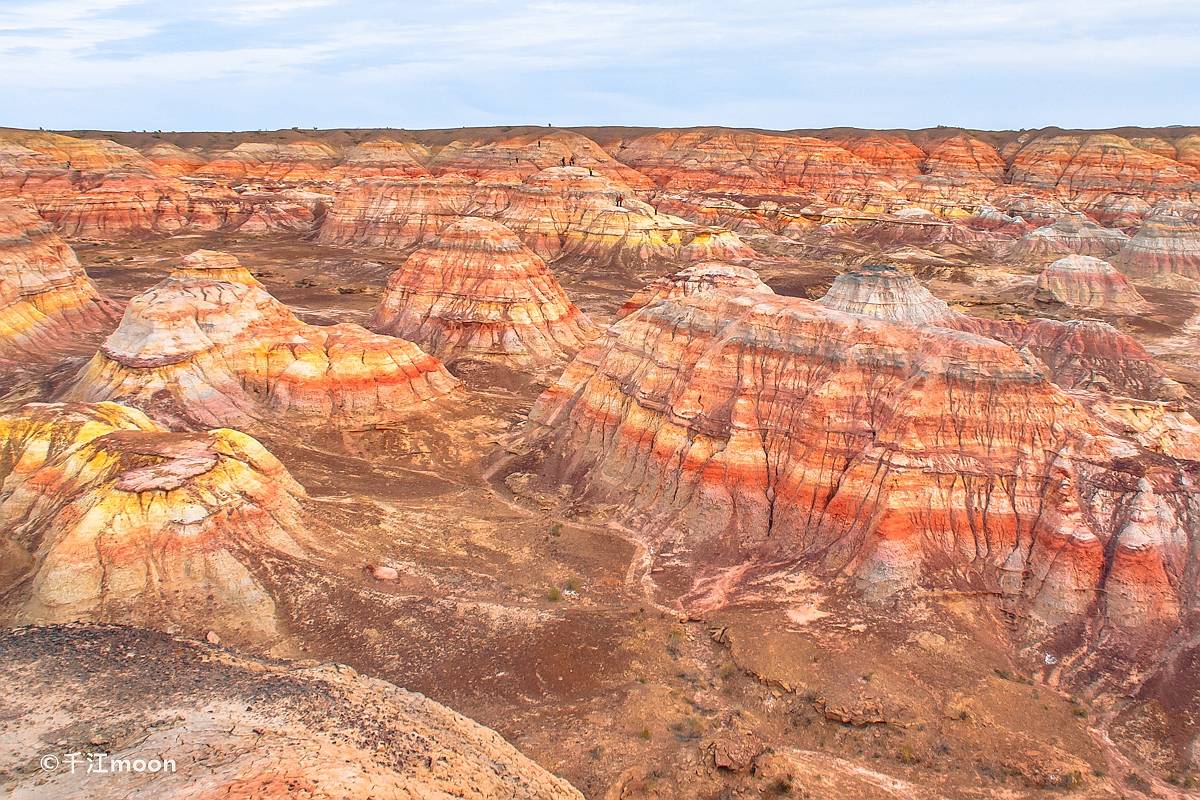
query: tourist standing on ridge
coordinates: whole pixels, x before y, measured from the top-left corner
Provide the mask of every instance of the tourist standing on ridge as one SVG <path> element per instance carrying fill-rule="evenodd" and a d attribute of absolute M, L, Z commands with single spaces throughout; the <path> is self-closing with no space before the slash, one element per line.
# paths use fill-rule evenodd
<path fill-rule="evenodd" d="M 617 195 L 616 200 L 616 206 L 619 207 L 623 207 L 623 195 Z"/>

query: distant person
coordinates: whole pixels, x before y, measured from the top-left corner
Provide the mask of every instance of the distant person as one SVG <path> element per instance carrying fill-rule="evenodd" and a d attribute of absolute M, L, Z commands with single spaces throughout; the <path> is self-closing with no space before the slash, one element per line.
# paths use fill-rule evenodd
<path fill-rule="evenodd" d="M 561 160 L 561 164 L 564 168 L 567 165 L 565 157 L 561 157 L 560 162 Z"/>
<path fill-rule="evenodd" d="M 575 166 L 576 162 L 576 158 L 573 154 L 570 159 L 569 163 L 571 166 Z"/>
<path fill-rule="evenodd" d="M 623 207 L 623 201 L 624 199 L 622 195 L 617 195 L 616 200 L 616 206 L 619 207 Z"/>

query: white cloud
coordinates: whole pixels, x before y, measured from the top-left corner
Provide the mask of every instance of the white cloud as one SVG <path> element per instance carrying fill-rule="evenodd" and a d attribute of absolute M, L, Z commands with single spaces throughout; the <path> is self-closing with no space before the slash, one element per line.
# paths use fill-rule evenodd
<path fill-rule="evenodd" d="M 39 91 L 101 95 L 112 90 L 129 104 L 162 90 L 227 92 L 231 98 L 254 87 L 273 86 L 298 106 L 340 101 L 347 91 L 454 95 L 474 86 L 511 86 L 513 106 L 527 101 L 548 109 L 607 96 L 643 110 L 661 106 L 664 88 L 677 83 L 684 93 L 669 101 L 678 108 L 760 108 L 774 119 L 803 98 L 797 82 L 835 85 L 845 104 L 866 103 L 890 77 L 951 87 L 928 101 L 948 105 L 972 92 L 975 80 L 993 75 L 1075 74 L 1096 83 L 1142 75 L 1150 93 L 1160 72 L 1192 74 L 1200 64 L 1200 8 L 1191 0 L 1054 0 L 905 0 L 850 3 L 832 0 L 459 0 L 397 3 L 366 0 L 45 0 L 0 7 L 0 100 Z M 1039 86 L 1026 84 L 993 101 L 1018 108 Z M 562 76 L 577 76 L 571 95 L 523 96 L 572 83 Z M 713 100 L 703 81 L 716 82 L 739 95 Z M 1169 106 L 1164 89 L 1163 112 L 1182 113 L 1178 98 Z"/>

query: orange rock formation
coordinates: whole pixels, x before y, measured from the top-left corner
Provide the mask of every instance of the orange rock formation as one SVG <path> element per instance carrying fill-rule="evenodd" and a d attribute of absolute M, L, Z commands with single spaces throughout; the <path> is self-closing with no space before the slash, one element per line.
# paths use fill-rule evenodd
<path fill-rule="evenodd" d="M 1113 263 L 1129 275 L 1140 277 L 1162 277 L 1179 276 L 1200 281 L 1200 225 L 1185 220 L 1177 215 L 1167 213 L 1148 218 L 1137 233 L 1113 259 Z"/>
<path fill-rule="evenodd" d="M 1148 305 L 1144 299 L 1112 265 L 1098 258 L 1081 255 L 1072 255 L 1060 259 L 1047 266 L 1037 278 L 1036 295 L 1039 299 L 1085 308 L 1110 311 L 1117 313 L 1135 313 L 1146 309 Z"/>
<path fill-rule="evenodd" d="M 402 248 L 433 239 L 447 226 L 465 216 L 493 217 L 508 204 L 508 192 L 501 186 L 480 186 L 476 181 L 459 175 L 437 178 L 409 179 L 381 178 L 352 181 L 342 188 L 319 230 L 318 241 L 327 244 L 376 248 Z"/>
<path fill-rule="evenodd" d="M 871 264 L 843 273 L 836 278 L 829 291 L 818 301 L 824 306 L 849 313 L 865 315 L 892 321 L 919 324 L 935 324 L 951 315 L 948 304 L 934 296 L 912 276 L 889 265 Z"/>
<path fill-rule="evenodd" d="M 370 326 L 374 330 L 414 341 L 445 360 L 462 356 L 489 358 L 529 366 L 547 364 L 571 356 L 596 332 L 590 321 L 568 298 L 542 259 L 522 244 L 511 231 L 493 221 L 468 216 L 447 227 L 437 240 L 416 250 L 392 276 Z"/>
<path fill-rule="evenodd" d="M 74 253 L 31 208 L 21 202 L 0 200 L 0 363 L 7 359 L 37 357 L 53 352 L 87 345 L 92 335 L 111 328 L 117 322 L 116 305 L 102 297 L 79 263 Z"/>
<path fill-rule="evenodd" d="M 418 161 L 418 156 L 424 156 L 423 149 L 416 145 L 400 142 L 390 139 L 379 139 L 366 142 L 346 150 L 339 165 L 330 172 L 338 178 L 361 178 L 387 176 L 392 177 L 413 178 L 428 175 L 427 169 Z"/>
<path fill-rule="evenodd" d="M 295 142 L 283 144 L 247 142 L 238 145 L 232 149 L 215 157 L 204 166 L 195 171 L 196 176 L 251 182 L 289 182 L 294 183 L 330 180 L 330 172 L 339 160 L 338 152 L 328 145 L 318 142 Z"/>
<path fill-rule="evenodd" d="M 1056 259 L 1072 254 L 1102 258 L 1110 258 L 1122 249 L 1129 239 L 1128 235 L 1117 229 L 1103 227 L 1081 213 L 1061 218 L 1050 224 L 1031 231 L 1015 243 L 1010 250 L 1011 256 L 1036 260 Z"/>
<path fill-rule="evenodd" d="M 266 422 L 321 425 L 342 428 L 366 428 L 394 423 L 427 401 L 447 393 L 457 384 L 440 362 L 409 341 L 372 334 L 353 323 L 322 327 L 305 325 L 254 281 L 228 277 L 241 273 L 229 257 L 200 253 L 189 258 L 181 271 L 131 300 L 120 325 L 76 379 L 66 397 L 82 401 L 117 400 L 189 426 L 250 426 Z M 216 279 L 203 276 L 211 270 Z"/>
<path fill-rule="evenodd" d="M 0 480 L 6 487 L 0 502 L 0 550 L 17 570 L 8 576 L 19 598 L 12 621 L 47 623 L 80 619 L 133 623 L 156 627 L 174 624 L 201 636 L 207 628 L 235 641 L 269 642 L 280 635 L 267 562 L 304 560 L 312 524 L 299 503 L 305 493 L 276 459 L 251 437 L 228 428 L 201 433 L 170 433 L 137 410 L 110 402 L 91 405 L 33 404 L 0 419 Z"/>
<path fill-rule="evenodd" d="M 718 289 L 730 288 L 748 292 L 774 293 L 770 287 L 763 283 L 756 272 L 749 268 L 717 262 L 704 262 L 656 280 L 632 296 L 619 310 L 617 318 L 622 318 L 648 305 L 664 300 L 684 298 Z"/>
<path fill-rule="evenodd" d="M 1182 466 L 1139 458 L 1136 443 L 1112 439 L 1076 400 L 1044 377 L 1040 367 L 1005 343 L 945 328 L 897 323 L 844 313 L 809 301 L 735 289 L 716 290 L 646 305 L 582 351 L 533 407 L 523 443 L 544 452 L 543 475 L 613 505 L 653 548 L 687 556 L 701 574 L 733 563 L 792 563 L 849 577 L 874 596 L 917 584 L 989 586 L 1048 626 L 1102 612 L 1112 625 L 1137 628 L 1153 622 L 1122 610 L 1147 605 L 1170 612 L 1171 604 L 1155 600 L 1162 587 L 1134 584 L 1129 604 L 1096 609 L 1115 555 L 1105 544 L 1120 533 L 1120 510 L 1148 504 L 1140 477 L 1152 462 L 1161 465 L 1149 491 L 1177 494 Z M 1153 522 L 1154 540 L 1165 543 L 1144 557 L 1169 575 L 1177 603 L 1190 539 L 1198 532 L 1194 489 Z"/>
<path fill-rule="evenodd" d="M 546 168 L 575 166 L 595 173 L 627 186 L 647 189 L 651 184 L 645 176 L 615 159 L 594 141 L 571 131 L 556 130 L 549 132 L 533 132 L 495 141 L 477 140 L 462 140 L 454 141 L 437 151 L 429 161 L 429 167 L 435 174 L 458 173 L 491 182 L 518 183 Z"/>

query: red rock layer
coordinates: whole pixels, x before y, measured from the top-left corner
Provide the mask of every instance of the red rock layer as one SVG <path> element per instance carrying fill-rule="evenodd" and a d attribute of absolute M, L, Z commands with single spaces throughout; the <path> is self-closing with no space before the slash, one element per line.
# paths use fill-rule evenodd
<path fill-rule="evenodd" d="M 632 296 L 618 311 L 618 320 L 644 307 L 661 301 L 685 298 L 719 289 L 730 289 L 748 293 L 755 292 L 773 294 L 773 290 L 762 282 L 757 272 L 749 268 L 718 262 L 704 262 L 680 271 L 670 276 L 657 279 Z"/>
<path fill-rule="evenodd" d="M 211 629 L 235 641 L 269 642 L 281 633 L 264 561 L 304 559 L 310 521 L 299 503 L 305 492 L 255 439 L 225 428 L 204 433 L 170 433 L 137 410 L 109 402 L 92 405 L 33 404 L 0 419 L 0 531 L 0 549 L 17 571 L 6 575 L 19 599 L 11 622 L 42 624 L 80 619 L 141 624 L 158 627 L 175 624 L 200 636 Z"/>
<path fill-rule="evenodd" d="M 544 453 L 543 475 L 611 505 L 648 538 L 652 553 L 667 549 L 703 572 L 737 562 L 798 563 L 822 571 L 852 576 L 868 594 L 884 594 L 915 584 L 980 588 L 1001 593 L 1036 619 L 1052 625 L 1095 612 L 1111 557 L 1104 545 L 1115 533 L 1111 508 L 1133 503 L 1138 479 L 1125 472 L 1138 450 L 1104 436 L 1085 410 L 1007 344 L 943 328 L 898 324 L 838 312 L 805 300 L 728 289 L 649 304 L 610 329 L 578 356 L 535 404 L 522 442 Z M 1175 543 L 1162 557 L 1179 593 L 1195 591 L 1178 585 L 1195 526 L 1193 496 L 1176 496 L 1170 511 L 1154 523 L 1163 540 Z M 1114 607 L 1101 612 L 1114 626 L 1139 627 L 1147 623 Z M 1135 585 L 1135 596 L 1148 602 L 1156 589 Z M 1178 493 L 1178 476 L 1164 475 L 1159 483 Z"/>
<path fill-rule="evenodd" d="M 174 174 L 182 167 L 160 166 L 136 151 L 105 140 L 78 139 L 50 134 L 0 131 L 0 196 L 19 196 L 26 199 L 65 236 L 109 240 L 152 234 L 172 234 L 187 230 L 307 230 L 313 227 L 328 199 L 323 195 L 288 192 L 234 192 L 225 181 L 202 180 L 191 175 L 182 180 Z"/>
<path fill-rule="evenodd" d="M 993 146 L 977 138 L 963 133 L 942 140 L 930 146 L 927 158 L 922 166 L 922 175 L 912 179 L 900 190 L 908 200 L 951 217 L 972 215 L 981 207 L 987 204 L 996 188 L 1004 182 L 1005 162 Z"/>
<path fill-rule="evenodd" d="M 1101 389 L 1130 397 L 1151 400 L 1178 400 L 1184 395 L 1182 387 L 1167 377 L 1150 354 L 1136 340 L 1105 323 L 1092 321 L 1063 322 L 1045 319 L 1019 321 L 978 318 L 954 312 L 911 277 L 889 265 L 874 265 L 843 273 L 819 303 L 827 307 L 860 316 L 919 325 L 931 325 L 963 331 L 1005 343 L 1022 352 L 1034 366 L 1065 390 Z"/>
<path fill-rule="evenodd" d="M 416 250 L 390 278 L 380 304 L 368 326 L 373 330 L 412 340 L 442 359 L 469 356 L 493 359 L 524 366 L 546 365 L 570 357 L 597 332 L 589 319 L 572 304 L 543 260 L 521 243 L 514 234 L 495 221 L 467 217 L 447 227 L 437 240 Z"/>
<path fill-rule="evenodd" d="M 208 163 L 207 159 L 199 153 L 184 149 L 174 144 L 167 142 L 160 142 L 144 150 L 143 154 L 154 166 L 156 172 L 161 175 L 174 176 L 189 175 Z"/>
<path fill-rule="evenodd" d="M 921 174 L 922 166 L 926 159 L 926 153 L 912 142 L 902 137 L 880 133 L 865 133 L 857 136 L 834 139 L 835 143 L 878 169 L 881 173 L 894 181 L 902 183 Z"/>
<path fill-rule="evenodd" d="M 690 240 L 679 252 L 679 260 L 689 262 L 712 261 L 727 261 L 750 260 L 758 257 L 758 253 L 743 241 L 739 235 L 733 231 L 717 227 L 697 230 Z"/>
<path fill-rule="evenodd" d="M 1014 150 L 1009 176 L 1013 183 L 1053 192 L 1076 203 L 1083 208 L 1093 208 L 1104 213 L 1107 203 L 1103 199 L 1115 192 L 1134 194 L 1152 203 L 1160 198 L 1188 197 L 1200 190 L 1200 172 L 1189 166 L 1139 148 L 1121 136 L 1100 133 L 1084 135 L 1072 134 L 1039 136 Z"/>
<path fill-rule="evenodd" d="M 652 185 L 647 178 L 614 158 L 595 142 L 577 133 L 557 130 L 549 132 L 532 132 L 496 141 L 476 140 L 455 141 L 438 150 L 429 161 L 429 168 L 436 174 L 459 173 L 490 182 L 519 183 L 546 168 L 573 166 L 589 170 L 626 186 L 637 188 L 648 188 Z"/>
<path fill-rule="evenodd" d="M 263 289 L 261 284 L 246 267 L 244 267 L 236 256 L 225 252 L 202 249 L 193 252 L 180 260 L 179 266 L 171 272 L 172 277 L 181 278 L 195 278 L 243 284 Z"/>
<path fill-rule="evenodd" d="M 195 262 L 130 301 L 120 325 L 80 374 L 66 398 L 85 401 L 114 400 L 134 405 L 166 420 L 193 427 L 220 425 L 244 427 L 260 424 L 315 425 L 360 429 L 396 423 L 430 400 L 450 392 L 457 384 L 438 360 L 404 339 L 375 335 L 352 323 L 323 327 L 305 325 L 257 283 L 220 281 L 196 275 Z"/>
<path fill-rule="evenodd" d="M 55 352 L 87 346 L 92 335 L 113 328 L 119 313 L 116 305 L 102 297 L 79 263 L 74 253 L 31 208 L 17 201 L 0 200 L 0 360 L 39 358 Z"/>
<path fill-rule="evenodd" d="M 1128 235 L 1117 229 L 1103 227 L 1081 214 L 1061 218 L 1051 224 L 1033 230 L 1014 243 L 1008 252 L 1012 257 L 1033 260 L 1057 259 L 1072 254 L 1102 258 L 1109 258 L 1119 252 L 1129 240 Z"/>
<path fill-rule="evenodd" d="M 1072 255 L 1060 259 L 1047 266 L 1038 277 L 1035 295 L 1040 300 L 1061 303 L 1077 307 L 1129 314 L 1145 310 L 1148 306 L 1145 300 L 1111 264 L 1098 258 L 1080 255 Z"/>
<path fill-rule="evenodd" d="M 890 265 L 871 264 L 839 274 L 827 292 L 818 302 L 825 307 L 849 313 L 869 316 L 890 321 L 918 324 L 935 324 L 951 315 L 948 305 L 933 295 L 912 276 Z"/>
<path fill-rule="evenodd" d="M 592 267 L 634 268 L 650 264 L 717 257 L 752 257 L 753 251 L 731 232 L 702 227 L 670 215 L 656 213 L 653 207 L 638 199 L 632 188 L 614 182 L 585 167 L 549 167 L 512 186 L 478 182 L 458 176 L 411 180 L 369 179 L 350 183 L 340 192 L 317 237 L 323 243 L 378 248 L 408 246 L 435 238 L 446 226 L 465 216 L 494 218 L 516 233 L 526 245 L 547 261 L 563 259 L 585 262 Z"/>
<path fill-rule="evenodd" d="M 1179 276 L 1200 281 L 1200 225 L 1189 222 L 1173 214 L 1161 214 L 1147 219 L 1145 223 L 1113 259 L 1114 264 L 1127 274 L 1140 277 L 1159 277 Z"/>
<path fill-rule="evenodd" d="M 1085 320 L 1064 322 L 1046 319 L 1019 321 L 986 319 L 956 314 L 939 322 L 941 326 L 967 331 L 998 340 L 1034 357 L 1043 365 L 1050 380 L 1067 390 L 1096 389 L 1122 396 L 1152 400 L 1179 400 L 1186 394 L 1179 384 L 1168 378 L 1149 352 L 1133 338 L 1104 322 Z"/>
<path fill-rule="evenodd" d="M 296 183 L 331 180 L 330 172 L 339 160 L 337 151 L 322 142 L 293 142 L 285 144 L 246 142 L 216 156 L 206 165 L 195 171 L 196 176 L 248 182 L 281 182 Z"/>
<path fill-rule="evenodd" d="M 676 261 L 682 248 L 699 234 L 712 234 L 682 219 L 658 213 L 649 205 L 637 199 L 631 189 L 580 167 L 552 167 L 537 173 L 512 190 L 507 204 L 497 217 L 539 255 L 549 261 L 563 259 L 581 262 L 593 267 L 636 268 L 651 264 Z"/>
<path fill-rule="evenodd" d="M 320 228 L 317 239 L 320 243 L 375 248 L 402 248 L 433 239 L 447 226 L 465 216 L 495 217 L 508 203 L 508 193 L 503 187 L 482 185 L 462 176 L 447 176 L 439 178 L 412 179 L 382 178 L 354 181 L 342 188 Z"/>
<path fill-rule="evenodd" d="M 1200 170 L 1200 134 L 1192 134 L 1178 140 L 1175 144 L 1176 153 L 1176 157 L 1179 162 Z"/>
<path fill-rule="evenodd" d="M 343 154 L 341 163 L 330 172 L 338 179 L 348 179 L 386 176 L 390 177 L 413 178 L 429 175 L 427 171 L 418 158 L 426 155 L 420 146 L 409 143 L 404 143 L 389 139 L 379 139 L 365 142 L 348 149 Z"/>
<path fill-rule="evenodd" d="M 838 202 L 861 206 L 880 193 L 895 190 L 871 163 L 833 143 L 810 137 L 720 129 L 697 129 L 686 131 L 663 131 L 622 141 L 610 149 L 618 159 L 649 176 L 661 187 L 676 190 L 697 190 L 747 195 L 771 195 L 810 192 Z"/>

